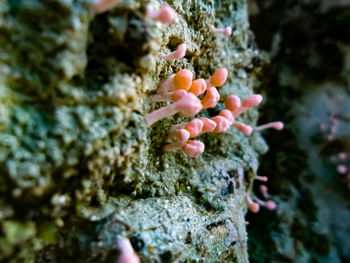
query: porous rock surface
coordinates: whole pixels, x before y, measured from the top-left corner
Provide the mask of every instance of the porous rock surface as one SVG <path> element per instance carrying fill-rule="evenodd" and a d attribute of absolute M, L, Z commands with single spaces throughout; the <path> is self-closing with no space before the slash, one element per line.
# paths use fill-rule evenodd
<path fill-rule="evenodd" d="M 234 93 L 244 98 L 253 93 L 254 75 L 259 66 L 259 55 L 248 27 L 246 4 L 245 0 L 203 1 L 167 1 L 178 13 L 176 24 L 162 25 L 144 16 L 146 4 L 159 9 L 161 1 L 122 1 L 109 11 L 95 16 L 91 12 L 91 1 L 57 0 L 0 0 L 0 248 L 0 262 L 116 262 L 119 255 L 114 243 L 119 235 L 130 239 L 142 262 L 248 262 L 246 229 L 244 216 L 246 211 L 245 194 L 258 167 L 258 155 L 266 151 L 266 145 L 258 133 L 248 137 L 234 129 L 222 134 L 205 134 L 198 137 L 206 146 L 205 152 L 198 158 L 192 159 L 180 152 L 163 153 L 162 148 L 167 143 L 167 134 L 172 125 L 189 119 L 177 116 L 161 120 L 150 128 L 146 127 L 144 115 L 155 109 L 150 101 L 159 82 L 180 69 L 187 68 L 194 72 L 195 77 L 208 78 L 218 67 L 226 67 L 229 72 L 228 82 L 219 90 L 222 99 L 216 108 L 201 112 L 198 116 L 215 116 L 222 109 L 224 96 Z M 159 52 L 170 53 L 182 42 L 186 42 L 188 48 L 185 58 L 178 61 L 167 61 L 156 58 Z M 220 27 L 232 25 L 233 33 L 229 38 L 209 32 L 210 23 Z M 256 110 L 252 110 L 242 116 L 246 123 L 254 126 L 258 115 Z"/>

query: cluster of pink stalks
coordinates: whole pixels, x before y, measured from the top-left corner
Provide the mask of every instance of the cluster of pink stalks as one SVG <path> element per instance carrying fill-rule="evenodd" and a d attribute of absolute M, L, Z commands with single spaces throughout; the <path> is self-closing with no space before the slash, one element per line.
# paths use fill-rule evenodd
<path fill-rule="evenodd" d="M 249 208 L 250 211 L 254 213 L 258 213 L 260 209 L 261 206 L 264 207 L 269 210 L 273 210 L 276 208 L 276 204 L 275 202 L 271 200 L 267 200 L 269 197 L 268 189 L 266 185 L 260 185 L 259 189 L 262 196 L 268 201 L 264 201 L 256 197 L 254 198 L 254 202 L 251 198 L 249 192 L 246 195 L 246 200 L 248 204 Z M 254 179 L 266 182 L 268 179 L 267 177 L 257 176 Z"/>
<path fill-rule="evenodd" d="M 181 70 L 164 81 L 160 83 L 157 93 L 153 98 L 153 102 L 168 101 L 173 101 L 173 103 L 150 113 L 145 116 L 147 125 L 150 126 L 162 119 L 179 113 L 185 117 L 190 117 L 195 115 L 204 109 L 215 107 L 220 98 L 217 88 L 223 85 L 226 81 L 228 73 L 226 68 L 219 68 L 208 80 L 200 79 L 192 80 L 193 75 L 191 71 L 186 69 Z M 170 143 L 164 147 L 164 151 L 181 150 L 190 157 L 197 158 L 204 150 L 204 144 L 196 140 L 190 140 L 204 133 L 211 132 L 219 133 L 227 131 L 230 127 L 234 127 L 247 136 L 252 133 L 253 128 L 236 120 L 241 114 L 250 109 L 259 105 L 262 100 L 262 95 L 256 94 L 250 96 L 242 102 L 238 96 L 234 95 L 229 95 L 225 100 L 225 108 L 217 116 L 210 118 L 202 117 L 196 118 L 188 122 L 175 125 L 170 131 L 168 139 L 177 139 L 177 141 Z M 268 128 L 274 128 L 279 130 L 283 128 L 283 122 L 274 122 L 254 128 L 259 131 Z M 205 93 L 201 100 L 197 97 Z"/>

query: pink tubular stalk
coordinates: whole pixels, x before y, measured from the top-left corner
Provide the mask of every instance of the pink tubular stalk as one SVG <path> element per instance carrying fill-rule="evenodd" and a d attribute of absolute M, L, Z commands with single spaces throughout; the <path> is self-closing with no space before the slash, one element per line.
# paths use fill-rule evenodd
<path fill-rule="evenodd" d="M 277 206 L 275 202 L 271 200 L 265 201 L 261 200 L 257 198 L 256 200 L 258 203 L 260 205 L 267 208 L 269 210 L 274 210 L 276 207 Z"/>
<path fill-rule="evenodd" d="M 251 126 L 244 124 L 243 123 L 234 121 L 232 124 L 233 128 L 234 127 L 243 133 L 244 135 L 248 136 L 252 133 L 252 129 L 253 130 Z"/>
<path fill-rule="evenodd" d="M 202 104 L 203 109 L 212 108 L 210 107 L 215 107 L 219 100 L 220 100 L 220 96 L 216 88 L 215 87 L 212 87 L 208 88 L 204 97 L 201 102 Z"/>
<path fill-rule="evenodd" d="M 197 79 L 193 81 L 192 82 L 190 89 L 188 91 L 192 93 L 197 96 L 201 95 L 202 94 L 206 91 L 207 87 L 206 81 L 203 79 Z"/>
<path fill-rule="evenodd" d="M 153 111 L 152 113 L 146 114 L 145 118 L 148 127 L 155 123 L 156 122 L 162 119 L 173 115 L 179 112 L 185 116 L 188 117 L 192 116 L 198 113 L 202 108 L 201 102 L 200 101 L 196 96 L 191 93 L 187 93 L 187 94 L 183 96 L 183 97 L 171 104 L 167 106 L 157 110 Z"/>
<path fill-rule="evenodd" d="M 228 26 L 223 29 L 221 29 L 217 28 L 212 25 L 210 25 L 210 30 L 215 33 L 221 34 L 225 36 L 230 36 L 232 32 L 232 27 Z"/>
<path fill-rule="evenodd" d="M 187 47 L 185 43 L 183 43 L 179 45 L 175 51 L 170 53 L 171 54 L 166 55 L 162 54 L 159 54 L 158 57 L 167 60 L 178 60 L 184 57 L 185 56 Z"/>
<path fill-rule="evenodd" d="M 266 129 L 271 128 L 278 130 L 282 130 L 284 127 L 284 123 L 280 121 L 276 121 L 278 122 L 272 122 L 262 125 L 256 127 L 255 130 L 257 131 L 261 131 Z"/>
<path fill-rule="evenodd" d="M 268 199 L 269 197 L 268 189 L 267 186 L 263 185 L 259 185 L 261 186 L 259 188 L 260 192 L 265 199 Z"/>
<path fill-rule="evenodd" d="M 235 118 L 239 116 L 244 112 L 249 109 L 253 108 L 257 106 L 261 103 L 262 99 L 262 96 L 258 94 L 255 94 L 248 97 L 248 98 L 243 101 L 241 107 L 240 107 L 232 113 Z"/>
<path fill-rule="evenodd" d="M 193 141 L 179 142 L 175 142 L 167 144 L 163 149 L 167 152 L 175 150 L 180 150 L 180 149 L 187 155 L 192 158 L 197 158 L 200 154 L 204 152 L 204 148 L 205 148 L 204 144 L 202 142 L 195 140 L 191 140 Z"/>
<path fill-rule="evenodd" d="M 119 249 L 120 253 L 117 263 L 140 263 L 140 260 L 136 253 L 135 253 L 129 240 L 129 239 L 123 237 L 119 237 L 117 240 L 117 248 Z"/>
<path fill-rule="evenodd" d="M 159 21 L 164 24 L 170 24 L 174 22 L 176 18 L 176 13 L 174 9 L 168 5 L 166 4 L 158 11 L 154 10 L 149 6 L 146 7 L 146 15 L 151 19 Z"/>
<path fill-rule="evenodd" d="M 225 100 L 225 108 L 230 111 L 233 112 L 237 110 L 237 109 L 241 107 L 241 101 L 239 97 L 235 95 L 231 94 L 233 95 L 229 95 Z"/>

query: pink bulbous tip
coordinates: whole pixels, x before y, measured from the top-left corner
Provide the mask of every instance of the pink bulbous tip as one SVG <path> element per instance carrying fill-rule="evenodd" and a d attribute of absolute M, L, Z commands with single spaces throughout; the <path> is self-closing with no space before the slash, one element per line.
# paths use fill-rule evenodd
<path fill-rule="evenodd" d="M 166 4 L 158 11 L 153 10 L 152 8 L 148 6 L 146 9 L 146 15 L 152 19 L 157 20 L 164 24 L 170 24 L 174 22 L 176 17 L 176 13 L 174 9 L 168 5 Z"/>
<path fill-rule="evenodd" d="M 187 142 L 183 144 L 182 148 L 183 152 L 187 154 L 188 156 L 192 158 L 196 158 L 205 151 L 204 150 L 205 147 L 203 143 L 199 141 L 195 140 L 192 141 L 187 141 Z"/>
<path fill-rule="evenodd" d="M 220 68 L 211 76 L 210 80 L 210 84 L 215 87 L 219 87 L 223 85 L 226 81 L 228 76 L 228 72 L 226 68 Z"/>
<path fill-rule="evenodd" d="M 211 87 L 209 88 L 208 88 L 204 97 L 201 102 L 202 104 L 203 109 L 212 108 L 210 107 L 215 107 L 218 102 L 220 99 L 220 95 L 215 87 Z"/>
<path fill-rule="evenodd" d="M 224 33 L 222 33 L 226 36 L 230 36 L 232 32 L 232 27 L 231 26 L 227 26 L 226 28 L 225 26 Z"/>
<path fill-rule="evenodd" d="M 120 253 L 117 263 L 140 263 L 140 260 L 136 253 L 135 253 L 129 240 L 129 239 L 123 237 L 119 237 L 116 242 L 117 248 L 119 249 Z"/>
<path fill-rule="evenodd" d="M 173 78 L 173 85 L 176 91 L 177 90 L 184 89 L 182 90 L 188 91 L 190 88 L 191 87 L 193 74 L 190 70 L 186 69 L 182 69 L 175 74 Z"/>
<path fill-rule="evenodd" d="M 229 121 L 230 125 L 233 123 L 234 119 L 232 114 L 231 111 L 230 111 L 226 109 L 225 109 L 221 111 L 220 110 L 219 116 L 221 116 L 225 118 Z"/>
<path fill-rule="evenodd" d="M 215 33 L 221 34 L 225 36 L 230 36 L 232 32 L 232 28 L 229 26 L 228 26 L 224 28 L 217 28 L 212 25 L 210 25 L 210 30 Z"/>
<path fill-rule="evenodd" d="M 180 142 L 184 142 L 188 140 L 190 137 L 190 132 L 185 129 L 175 129 L 170 132 L 168 137 L 171 138 L 176 137 Z"/>
<path fill-rule="evenodd" d="M 202 133 L 211 132 L 213 132 L 215 129 L 217 125 L 215 121 L 209 119 L 204 117 L 201 117 L 198 119 L 202 120 L 203 124 Z"/>
<path fill-rule="evenodd" d="M 264 206 L 269 210 L 274 210 L 277 206 L 275 202 L 270 200 L 265 202 L 264 201 Z"/>
<path fill-rule="evenodd" d="M 178 90 L 174 91 L 171 95 L 171 99 L 172 101 L 176 101 L 184 97 L 187 93 L 185 90 Z"/>
<path fill-rule="evenodd" d="M 339 160 L 346 160 L 347 158 L 347 153 L 343 152 L 340 153 L 339 152 L 337 156 Z"/>
<path fill-rule="evenodd" d="M 280 121 L 276 121 L 278 122 L 272 122 L 262 125 L 256 127 L 255 130 L 257 131 L 261 131 L 266 129 L 271 128 L 278 130 L 282 130 L 284 127 L 284 123 Z"/>
<path fill-rule="evenodd" d="M 225 108 L 228 110 L 233 112 L 234 111 L 241 107 L 241 101 L 239 97 L 238 96 L 231 94 L 233 95 L 229 95 L 225 100 Z"/>
<path fill-rule="evenodd" d="M 253 130 L 251 126 L 238 122 L 234 121 L 232 125 L 234 127 L 243 133 L 244 135 L 248 136 L 252 133 L 252 129 Z"/>
<path fill-rule="evenodd" d="M 337 168 L 338 173 L 341 174 L 346 174 L 348 172 L 348 168 L 344 165 L 338 165 Z"/>
<path fill-rule="evenodd" d="M 198 96 L 204 93 L 207 88 L 207 85 L 205 80 L 203 79 L 197 79 L 193 81 L 192 82 L 191 86 L 188 92 L 190 92 L 197 96 Z"/>
<path fill-rule="evenodd" d="M 267 182 L 268 181 L 268 177 L 264 176 L 260 176 L 256 175 L 255 178 L 255 179 L 260 181 Z"/>
<path fill-rule="evenodd" d="M 258 94 L 255 94 L 250 96 L 242 102 L 242 106 L 246 108 L 252 108 L 258 106 L 261 102 L 263 98 L 262 96 Z"/>
<path fill-rule="evenodd" d="M 267 199 L 269 197 L 268 190 L 267 186 L 263 185 L 260 185 L 259 189 L 264 198 Z"/>
<path fill-rule="evenodd" d="M 201 133 L 203 127 L 203 123 L 202 120 L 198 119 L 194 119 L 192 120 L 186 124 L 185 128 L 190 134 L 190 138 L 193 138 L 197 136 Z"/>
<path fill-rule="evenodd" d="M 210 119 L 216 123 L 216 128 L 215 126 L 214 132 L 218 133 L 227 131 L 230 127 L 230 125 L 229 121 L 225 118 L 221 116 L 215 116 Z"/>
<path fill-rule="evenodd" d="M 260 207 L 258 203 L 253 202 L 249 204 L 249 210 L 254 213 L 258 213 L 260 209 Z"/>

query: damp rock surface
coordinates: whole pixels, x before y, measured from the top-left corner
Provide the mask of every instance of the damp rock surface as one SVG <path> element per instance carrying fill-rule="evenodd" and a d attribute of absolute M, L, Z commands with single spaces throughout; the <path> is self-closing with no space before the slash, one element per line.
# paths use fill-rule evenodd
<path fill-rule="evenodd" d="M 119 253 L 114 244 L 119 235 L 129 238 L 142 262 L 248 262 L 246 229 L 244 216 L 246 211 L 245 193 L 258 166 L 258 155 L 266 151 L 266 144 L 257 132 L 248 138 L 234 128 L 225 133 L 202 134 L 199 138 L 205 145 L 205 152 L 195 160 L 179 152 L 163 153 L 162 148 L 167 142 L 167 134 L 173 125 L 190 119 L 177 116 L 161 120 L 148 129 L 143 115 L 165 104 L 152 105 L 151 100 L 159 82 L 183 68 L 190 69 L 196 78 L 208 78 L 220 67 L 227 67 L 229 74 L 228 81 L 219 90 L 221 100 L 215 109 L 204 110 L 198 116 L 215 116 L 224 106 L 223 101 L 226 95 L 234 93 L 243 98 L 253 93 L 256 72 L 260 66 L 259 52 L 254 45 L 248 23 L 246 0 L 202 1 L 168 1 L 178 14 L 176 24 L 164 25 L 145 17 L 146 3 L 158 9 L 162 1 L 121 1 L 111 10 L 95 16 L 90 12 L 92 1 L 54 0 L 10 0 L 0 2 L 0 253 L 0 262 L 116 262 Z M 170 53 L 183 41 L 187 44 L 188 49 L 184 58 L 178 61 L 160 60 L 157 53 Z M 233 26 L 233 33 L 229 37 L 213 34 L 208 28 L 212 24 L 218 27 Z M 259 114 L 254 108 L 240 117 L 246 123 L 254 126 Z"/>

